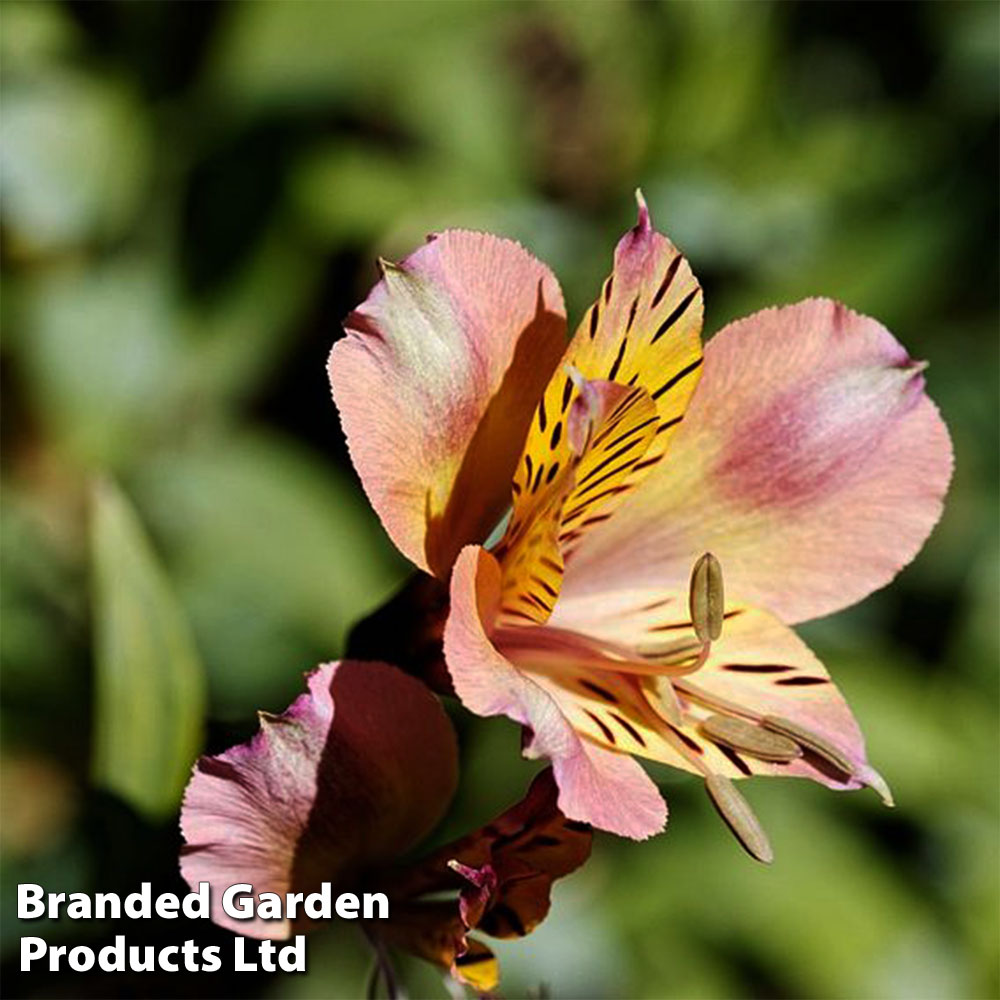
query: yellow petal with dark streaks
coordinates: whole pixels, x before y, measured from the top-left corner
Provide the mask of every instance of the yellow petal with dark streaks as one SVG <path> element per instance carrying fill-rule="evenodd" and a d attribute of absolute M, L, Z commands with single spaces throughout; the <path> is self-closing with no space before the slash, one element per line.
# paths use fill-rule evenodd
<path fill-rule="evenodd" d="M 547 437 L 534 439 L 534 448 L 526 450 L 516 472 L 513 487 L 513 513 L 505 535 L 494 552 L 502 569 L 500 623 L 505 624 L 545 623 L 560 592 L 565 548 L 590 524 L 606 519 L 626 488 L 623 484 L 650 446 L 656 431 L 655 408 L 646 391 L 606 381 L 588 382 L 567 376 L 566 406 L 552 424 L 546 414 Z"/>
<path fill-rule="evenodd" d="M 565 373 L 569 366 L 589 380 L 607 380 L 645 389 L 655 406 L 654 439 L 642 460 L 636 464 L 628 484 L 633 486 L 664 456 L 669 442 L 682 419 L 701 374 L 702 357 L 701 334 L 703 311 L 702 291 L 686 260 L 666 237 L 652 229 L 646 207 L 640 196 L 639 223 L 622 237 L 616 249 L 613 272 L 603 285 L 600 295 L 583 317 L 559 368 L 552 377 L 529 431 L 524 454 L 538 453 L 568 408 L 573 383 Z"/>

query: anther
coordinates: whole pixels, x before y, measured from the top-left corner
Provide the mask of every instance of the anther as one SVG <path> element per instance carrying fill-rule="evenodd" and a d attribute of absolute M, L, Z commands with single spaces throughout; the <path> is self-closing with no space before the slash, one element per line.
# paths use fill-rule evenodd
<path fill-rule="evenodd" d="M 845 754 L 823 737 L 811 730 L 785 718 L 767 715 L 763 717 L 762 724 L 766 729 L 792 739 L 803 747 L 825 760 L 849 778 L 857 776 L 855 766 Z"/>
<path fill-rule="evenodd" d="M 750 805 L 729 779 L 719 774 L 708 774 L 705 779 L 706 789 L 715 807 L 741 845 L 751 856 L 765 864 L 770 864 L 774 857 L 773 851 L 766 835 Z"/>
<path fill-rule="evenodd" d="M 748 754 L 760 760 L 770 762 L 789 762 L 801 756 L 802 750 L 798 743 L 786 736 L 768 730 L 739 718 L 717 714 L 713 714 L 701 722 L 699 727 L 703 734 L 714 742 Z"/>
<path fill-rule="evenodd" d="M 719 639 L 722 631 L 724 608 L 724 592 L 722 572 L 719 562 L 711 553 L 705 553 L 695 564 L 691 574 L 689 594 L 689 609 L 695 634 L 703 644 Z"/>

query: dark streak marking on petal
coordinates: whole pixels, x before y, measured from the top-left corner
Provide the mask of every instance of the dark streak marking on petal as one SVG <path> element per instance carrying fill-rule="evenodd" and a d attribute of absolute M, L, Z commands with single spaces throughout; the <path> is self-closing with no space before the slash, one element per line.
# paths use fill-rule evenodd
<path fill-rule="evenodd" d="M 673 598 L 667 597 L 652 602 L 639 608 L 638 611 L 643 612 L 648 612 L 665 606 L 673 602 Z"/>
<path fill-rule="evenodd" d="M 615 452 L 607 456 L 593 468 L 579 481 L 578 486 L 582 487 L 611 463 L 615 461 L 637 446 L 641 439 L 638 438 L 624 445 Z"/>
<path fill-rule="evenodd" d="M 625 462 L 617 468 L 613 469 L 584 487 L 580 489 L 577 495 L 582 498 L 587 493 L 596 488 L 606 481 L 631 468 L 635 461 L 634 458 Z"/>
<path fill-rule="evenodd" d="M 609 372 L 608 377 L 610 381 L 614 380 L 620 368 L 628 343 L 627 338 L 623 337 L 616 357 Z"/>
<path fill-rule="evenodd" d="M 617 713 L 611 711 L 610 715 L 634 740 L 644 747 L 646 746 L 646 742 L 642 736 L 629 721 L 622 717 Z"/>
<path fill-rule="evenodd" d="M 584 501 L 568 512 L 564 514 L 563 521 L 567 522 L 585 511 L 602 499 L 621 493 L 630 489 L 628 485 L 620 485 L 608 489 Z"/>
<path fill-rule="evenodd" d="M 657 429 L 656 434 L 658 435 L 668 430 L 678 424 L 683 420 L 683 415 L 666 421 Z"/>
<path fill-rule="evenodd" d="M 502 609 L 505 614 L 521 618 L 530 622 L 535 623 L 534 617 L 518 609 L 512 608 L 505 606 Z"/>
<path fill-rule="evenodd" d="M 801 675 L 778 680 L 774 683 L 784 686 L 811 686 L 829 683 L 827 679 L 822 677 L 804 676 Z"/>
<path fill-rule="evenodd" d="M 617 745 L 617 743 L 613 732 L 596 714 L 588 709 L 585 709 L 586 714 L 599 726 L 607 741 L 613 745 Z"/>
<path fill-rule="evenodd" d="M 538 468 L 535 477 L 533 485 L 531 487 L 531 492 L 536 492 L 540 486 L 544 471 L 545 471 L 545 464 L 541 463 Z"/>
<path fill-rule="evenodd" d="M 703 358 L 698 358 L 670 379 L 662 386 L 652 394 L 652 399 L 656 400 L 683 379 L 699 368 L 703 362 Z"/>
<path fill-rule="evenodd" d="M 536 575 L 532 575 L 531 579 L 546 592 L 550 596 L 554 598 L 558 597 L 558 591 L 545 581 Z"/>
<path fill-rule="evenodd" d="M 730 748 L 720 744 L 716 744 L 716 748 L 739 770 L 745 775 L 749 776 L 753 773 L 750 767 L 746 763 L 735 751 Z"/>
<path fill-rule="evenodd" d="M 572 393 L 573 383 L 571 378 L 567 377 L 564 387 L 561 408 L 564 413 L 568 406 Z"/>
<path fill-rule="evenodd" d="M 534 606 L 547 613 L 551 613 L 551 608 L 542 601 L 537 595 L 530 593 L 520 593 L 517 598 L 521 602 Z"/>
<path fill-rule="evenodd" d="M 703 755 L 704 751 L 701 745 L 678 728 L 668 723 L 666 724 L 687 747 L 694 752 Z"/>
<path fill-rule="evenodd" d="M 609 520 L 613 515 L 612 513 L 601 513 L 603 514 L 598 514 L 581 521 L 578 527 L 581 529 Z"/>
<path fill-rule="evenodd" d="M 677 322 L 690 305 L 700 290 L 697 286 L 681 302 L 660 326 L 652 338 L 651 343 L 655 343 L 662 336 Z"/>
<path fill-rule="evenodd" d="M 680 622 L 661 625 L 651 627 L 648 631 L 653 632 L 660 632 L 694 628 L 691 621 Z M 723 614 L 723 619 L 727 620 L 742 614 L 742 609 L 734 609 Z M 658 605 L 654 604 L 648 608 L 641 610 L 651 610 Z"/>
<path fill-rule="evenodd" d="M 722 665 L 722 669 L 729 671 L 741 673 L 764 674 L 784 673 L 793 670 L 794 668 L 786 665 L 768 664 L 743 664 L 735 663 Z"/>
<path fill-rule="evenodd" d="M 599 685 L 584 678 L 579 678 L 578 681 L 580 685 L 610 703 L 617 704 L 618 700 L 614 694 Z"/>
<path fill-rule="evenodd" d="M 671 262 L 666 272 L 663 280 L 652 300 L 650 308 L 654 309 L 658 306 L 671 284 L 675 276 L 681 261 L 681 256 L 679 253 Z"/>
<path fill-rule="evenodd" d="M 634 322 L 639 302 L 639 295 L 637 295 L 631 305 L 626 327 L 626 334 L 630 331 Z"/>
<path fill-rule="evenodd" d="M 636 425 L 627 431 L 624 432 L 605 446 L 610 450 L 617 447 L 625 441 L 629 437 L 640 432 L 652 423 L 656 422 L 658 418 L 654 416 Z"/>

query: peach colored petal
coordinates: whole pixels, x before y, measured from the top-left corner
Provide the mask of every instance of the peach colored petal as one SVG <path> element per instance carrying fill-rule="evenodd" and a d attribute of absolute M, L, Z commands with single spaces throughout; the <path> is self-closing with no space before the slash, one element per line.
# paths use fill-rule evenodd
<path fill-rule="evenodd" d="M 561 291 L 551 272 L 516 243 L 480 233 L 447 230 L 397 265 L 383 264 L 383 276 L 364 303 L 344 320 L 347 336 L 334 345 L 329 362 L 330 380 L 353 460 L 371 502 L 397 546 L 414 564 L 444 578 L 463 544 L 484 540 L 509 502 L 509 484 L 536 404 L 565 347 L 566 325 Z"/>
<path fill-rule="evenodd" d="M 454 734 L 440 703 L 421 683 L 386 664 L 344 661 L 321 666 L 308 676 L 308 689 L 281 715 L 260 714 L 261 728 L 251 741 L 214 756 L 200 757 L 186 792 L 181 814 L 181 828 L 185 841 L 181 861 L 182 874 L 193 888 L 200 880 L 212 883 L 212 920 L 239 933 L 262 938 L 287 936 L 293 931 L 289 921 L 235 920 L 220 909 L 223 888 L 242 882 L 253 884 L 257 896 L 262 892 L 314 891 L 321 881 L 341 882 L 371 864 L 390 861 L 421 839 L 441 817 L 457 784 L 457 751 Z"/>
<path fill-rule="evenodd" d="M 669 460 L 648 477 L 611 520 L 585 536 L 566 570 L 564 597 L 648 588 L 666 590 L 682 587 L 695 557 L 710 550 L 720 559 L 728 588 L 789 622 L 809 619 L 851 604 L 887 583 L 916 554 L 939 517 L 952 468 L 951 446 L 943 422 L 925 393 L 922 369 L 883 326 L 830 300 L 815 299 L 784 308 L 766 310 L 724 328 L 706 347 L 704 377 L 670 449 Z"/>
<path fill-rule="evenodd" d="M 455 565 L 451 587 L 451 608 L 445 631 L 445 657 L 458 696 L 469 710 L 484 716 L 504 715 L 528 728 L 531 735 L 525 750 L 526 756 L 550 758 L 560 792 L 558 806 L 565 816 L 623 836 L 641 840 L 661 831 L 666 821 L 666 806 L 655 786 L 636 761 L 582 738 L 571 726 L 554 700 L 496 650 L 487 633 L 497 614 L 500 590 L 500 569 L 495 559 L 482 548 L 471 546 L 462 551 Z"/>

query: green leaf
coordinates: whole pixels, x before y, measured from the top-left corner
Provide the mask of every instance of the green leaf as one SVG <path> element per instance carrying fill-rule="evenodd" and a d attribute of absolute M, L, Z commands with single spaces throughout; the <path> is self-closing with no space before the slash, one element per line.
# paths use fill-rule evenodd
<path fill-rule="evenodd" d="M 117 793 L 148 818 L 166 817 L 176 808 L 194 758 L 201 745 L 204 692 L 202 670 L 189 628 L 133 506 L 114 484 L 104 479 L 94 487 L 91 526 L 96 674 L 94 743 L 92 767 L 95 782 Z"/>

